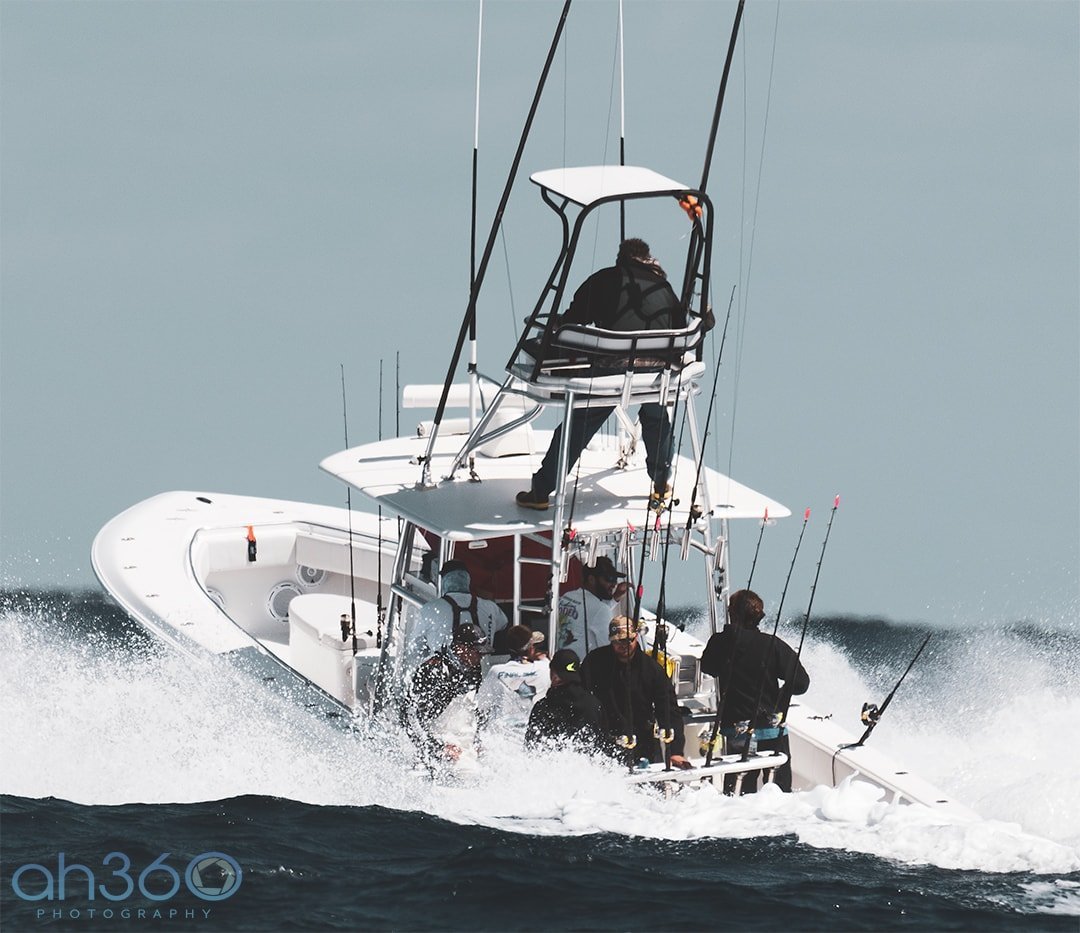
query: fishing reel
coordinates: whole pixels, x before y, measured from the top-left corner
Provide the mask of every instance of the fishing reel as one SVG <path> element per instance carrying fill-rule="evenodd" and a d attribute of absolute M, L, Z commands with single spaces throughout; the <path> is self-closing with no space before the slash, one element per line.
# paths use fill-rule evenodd
<path fill-rule="evenodd" d="M 751 729 L 751 720 L 743 720 L 736 723 L 734 727 L 736 736 L 740 736 L 748 733 Z"/>
<path fill-rule="evenodd" d="M 340 622 L 342 641 L 344 642 L 348 640 L 351 630 L 350 616 L 343 612 L 340 617 Z"/>
<path fill-rule="evenodd" d="M 619 747 L 629 751 L 635 748 L 637 744 L 637 739 L 636 735 L 620 735 L 616 737 L 616 743 Z"/>
<path fill-rule="evenodd" d="M 708 757 L 711 749 L 712 756 L 721 756 L 723 749 L 723 736 L 718 731 L 715 737 L 710 737 L 708 732 L 702 734 L 699 745 L 699 752 L 701 757 Z"/>
<path fill-rule="evenodd" d="M 659 725 L 654 725 L 654 737 L 656 738 L 662 743 L 666 745 L 671 743 L 674 741 L 675 735 L 674 730 L 670 728 L 660 728 Z"/>
<path fill-rule="evenodd" d="M 778 728 L 782 725 L 784 718 L 784 712 L 774 712 L 765 717 L 765 724 L 764 728 Z"/>
<path fill-rule="evenodd" d="M 880 712 L 879 708 L 876 704 L 868 703 L 864 703 L 861 710 L 860 718 L 863 724 L 868 726 L 876 724 L 880 717 Z"/>

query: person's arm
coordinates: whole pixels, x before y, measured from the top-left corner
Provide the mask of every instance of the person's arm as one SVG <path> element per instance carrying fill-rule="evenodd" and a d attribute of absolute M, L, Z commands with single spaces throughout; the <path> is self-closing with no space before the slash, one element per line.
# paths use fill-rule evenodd
<path fill-rule="evenodd" d="M 775 676 L 783 682 L 778 698 L 778 711 L 784 711 L 790 706 L 792 696 L 804 694 L 808 689 L 810 682 L 809 675 L 799 660 L 795 652 L 785 642 L 779 642 L 777 646 L 777 653 L 779 664 Z"/>
<path fill-rule="evenodd" d="M 693 765 L 684 757 L 685 739 L 684 724 L 675 693 L 674 685 L 664 669 L 652 658 L 646 655 L 644 667 L 652 681 L 650 688 L 657 722 L 661 729 L 671 729 L 674 739 L 667 745 L 666 756 L 672 766 L 681 769 L 689 769 Z"/>
<path fill-rule="evenodd" d="M 727 639 L 720 633 L 714 633 L 710 638 L 701 656 L 700 663 L 702 672 L 712 676 L 716 676 L 726 669 L 728 661 L 727 656 Z"/>

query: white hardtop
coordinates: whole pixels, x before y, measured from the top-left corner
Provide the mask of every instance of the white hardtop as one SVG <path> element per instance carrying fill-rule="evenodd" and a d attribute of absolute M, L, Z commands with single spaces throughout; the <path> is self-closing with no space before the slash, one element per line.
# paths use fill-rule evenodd
<path fill-rule="evenodd" d="M 460 469 L 453 480 L 443 480 L 452 459 L 461 447 L 462 437 L 438 437 L 432 456 L 431 475 L 437 485 L 423 489 L 417 486 L 421 471 L 416 458 L 425 454 L 428 438 L 398 438 L 364 445 L 334 454 L 321 461 L 320 468 L 354 487 L 391 512 L 450 540 L 471 541 L 513 534 L 551 532 L 555 508 L 541 513 L 516 506 L 515 494 L 529 488 L 531 477 L 540 464 L 541 454 L 476 459 L 481 482 L 471 481 L 467 467 Z M 572 525 L 580 532 L 624 529 L 628 522 L 641 526 L 648 520 L 647 499 L 651 485 L 643 466 L 615 469 L 612 448 L 584 450 L 575 472 L 578 479 L 574 502 Z M 708 487 L 714 516 L 725 518 L 762 518 L 767 508 L 771 518 L 791 515 L 783 505 L 707 467 L 702 472 Z M 696 468 L 691 459 L 679 456 L 674 467 L 676 505 L 671 518 L 676 526 L 685 526 Z M 552 432 L 536 431 L 536 450 L 545 451 Z"/>
<path fill-rule="evenodd" d="M 601 198 L 628 195 L 683 191 L 689 190 L 688 186 L 646 168 L 634 166 L 602 165 L 600 166 L 568 167 L 538 171 L 531 176 L 531 181 L 542 188 L 583 206 L 588 206 Z"/>

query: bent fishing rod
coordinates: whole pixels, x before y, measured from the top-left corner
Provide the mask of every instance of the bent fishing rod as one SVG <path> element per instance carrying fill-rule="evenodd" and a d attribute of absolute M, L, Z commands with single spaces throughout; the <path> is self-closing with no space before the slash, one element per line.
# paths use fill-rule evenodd
<path fill-rule="evenodd" d="M 932 632 L 927 635 L 902 675 L 879 708 L 876 704 L 864 703 L 860 719 L 868 726 L 857 742 L 841 746 L 838 752 L 844 750 L 863 746 L 868 739 L 902 683 L 917 661 L 932 636 Z"/>

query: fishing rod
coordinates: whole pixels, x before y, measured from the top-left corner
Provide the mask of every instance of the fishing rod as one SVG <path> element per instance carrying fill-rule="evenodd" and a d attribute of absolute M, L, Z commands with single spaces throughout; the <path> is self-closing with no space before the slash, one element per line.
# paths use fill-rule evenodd
<path fill-rule="evenodd" d="M 836 494 L 827 527 L 813 582 L 807 609 L 805 615 L 796 656 L 796 661 L 800 658 L 818 582 L 821 568 L 834 518 L 839 506 L 840 496 Z"/>
<path fill-rule="evenodd" d="M 760 549 L 765 528 L 769 522 L 768 513 L 768 508 L 766 507 L 763 518 L 761 528 L 755 550 L 751 568 L 746 587 L 746 589 L 750 589 Z"/>
<path fill-rule="evenodd" d="M 358 646 L 356 632 L 356 606 L 354 564 L 351 495 L 351 485 L 347 483 L 348 536 L 349 558 L 350 602 L 350 618 L 342 615 L 341 622 L 342 641 L 346 641 L 351 634 L 353 655 L 357 654 Z M 347 418 L 347 408 L 345 384 L 344 366 L 342 362 L 340 366 L 343 408 L 343 419 L 345 450 L 349 449 Z"/>
<path fill-rule="evenodd" d="M 447 404 L 450 390 L 466 338 L 475 319 L 478 294 L 482 285 L 529 134 L 563 31 L 572 0 L 566 0 L 545 61 L 543 68 L 506 182 L 470 292 L 469 302 L 461 325 L 436 411 L 428 444 L 422 459 L 421 485 L 431 485 L 430 467 L 431 459 Z"/>
<path fill-rule="evenodd" d="M 764 685 L 776 643 L 776 636 L 784 602 L 792 574 L 801 546 L 811 511 L 808 507 L 804 513 L 804 519 L 793 555 L 778 607 L 769 649 L 759 682 L 757 698 L 751 712 L 752 717 L 749 722 L 747 743 L 741 760 L 746 761 L 749 757 L 750 743 L 754 730 L 754 717 L 761 703 Z M 725 685 L 718 697 L 717 709 L 710 735 L 706 760 L 707 767 L 711 762 L 722 720 L 722 715 L 730 689 L 738 650 L 738 643 L 741 633 L 740 626 L 736 626 L 733 637 L 734 642 L 729 660 Z"/>
<path fill-rule="evenodd" d="M 382 508 L 380 503 L 377 510 L 378 525 L 377 552 L 377 608 L 376 647 L 381 649 L 383 638 L 383 625 L 386 612 L 386 608 L 383 602 L 383 588 L 382 584 L 383 542 Z M 379 368 L 378 438 L 380 442 L 383 438 L 383 359 L 380 357 Z"/>
<path fill-rule="evenodd" d="M 728 307 L 713 375 L 713 382 L 698 455 L 690 505 L 688 511 L 684 535 L 690 536 L 697 508 L 697 500 L 705 458 L 708 440 L 718 387 L 720 368 L 730 321 L 736 286 L 732 286 Z"/>
<path fill-rule="evenodd" d="M 799 553 L 811 512 L 809 506 L 804 513 L 804 519 L 779 603 L 773 629 L 768 652 L 759 680 L 757 698 L 751 710 L 751 717 L 747 731 L 747 742 L 742 754 L 741 760 L 745 761 L 749 759 L 751 742 L 755 731 L 754 721 L 762 701 L 766 677 L 770 676 L 769 671 L 777 639 L 777 633 L 784 603 L 794 567 Z"/>
<path fill-rule="evenodd" d="M 917 661 L 932 636 L 932 631 L 925 638 L 901 677 L 883 702 L 880 707 L 874 704 L 864 703 L 860 718 L 867 727 L 863 734 L 857 742 L 842 746 L 838 751 L 863 746 L 889 705 L 900 686 Z"/>

